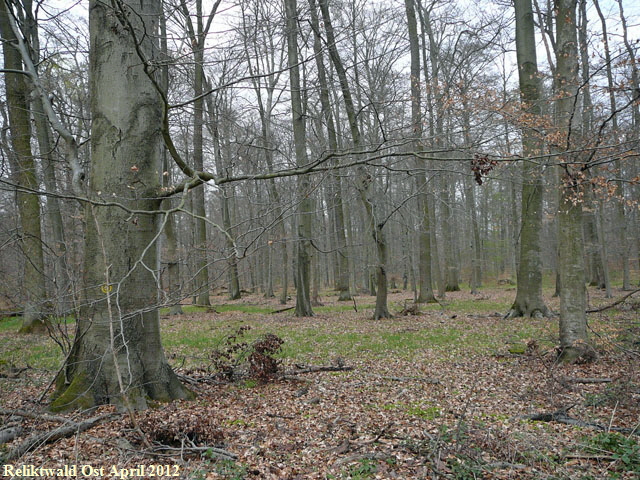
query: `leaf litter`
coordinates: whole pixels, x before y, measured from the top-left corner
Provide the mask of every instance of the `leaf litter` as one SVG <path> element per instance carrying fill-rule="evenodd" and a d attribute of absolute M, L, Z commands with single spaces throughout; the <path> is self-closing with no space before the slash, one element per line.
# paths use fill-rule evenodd
<path fill-rule="evenodd" d="M 121 415 L 78 434 L 35 447 L 13 463 L 60 468 L 70 464 L 133 470 L 140 465 L 177 465 L 179 478 L 344 479 L 474 478 L 517 479 L 638 478 L 640 459 L 625 460 L 625 453 L 634 454 L 640 418 L 639 337 L 622 335 L 638 328 L 637 311 L 622 309 L 590 316 L 591 333 L 600 355 L 596 363 L 581 365 L 555 365 L 556 320 L 504 319 L 496 312 L 454 311 L 455 301 L 475 300 L 470 294 L 448 294 L 450 305 L 378 322 L 370 319 L 371 310 L 322 312 L 311 318 L 294 318 L 290 312 L 270 314 L 233 311 L 193 313 L 163 319 L 164 339 L 180 336 L 183 329 L 219 334 L 247 324 L 256 335 L 273 332 L 284 341 L 276 376 L 254 381 L 241 369 L 234 379 L 218 377 L 211 368 L 210 347 L 198 348 L 170 341 L 165 349 L 177 371 L 198 395 L 194 401 L 163 404 L 131 416 Z M 19 423 L 25 434 L 0 447 L 0 457 L 20 444 L 27 436 L 56 429 L 61 422 L 11 415 L 9 411 L 21 410 L 46 414 L 46 408 L 35 401 L 49 382 L 53 372 L 29 368 L 16 378 L 1 378 L 0 432 L 8 425 Z M 526 415 L 554 412 L 563 409 L 584 423 L 604 428 L 527 420 Z M 108 405 L 91 412 L 68 414 L 71 422 L 113 411 Z M 484 292 L 482 302 L 508 302 L 508 292 Z M 336 370 L 296 374 L 302 366 L 336 366 Z M 630 442 L 615 445 L 614 427 Z M 598 452 L 593 446 L 604 434 L 609 443 Z M 243 301 L 269 307 L 270 303 L 255 296 Z M 526 346 L 522 354 L 509 353 L 515 342 Z M 579 383 L 574 379 L 608 379 L 601 383 Z M 405 295 L 395 294 L 391 299 L 401 306 Z M 339 305 L 326 297 L 325 305 Z M 2 334 L 9 343 L 13 334 Z"/>

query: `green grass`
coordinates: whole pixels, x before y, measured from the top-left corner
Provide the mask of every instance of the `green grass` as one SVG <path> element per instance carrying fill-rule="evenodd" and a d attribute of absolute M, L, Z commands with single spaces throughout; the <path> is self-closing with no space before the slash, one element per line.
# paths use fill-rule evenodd
<path fill-rule="evenodd" d="M 20 328 L 22 321 L 21 317 L 4 317 L 0 319 L 0 332 L 16 332 Z"/>

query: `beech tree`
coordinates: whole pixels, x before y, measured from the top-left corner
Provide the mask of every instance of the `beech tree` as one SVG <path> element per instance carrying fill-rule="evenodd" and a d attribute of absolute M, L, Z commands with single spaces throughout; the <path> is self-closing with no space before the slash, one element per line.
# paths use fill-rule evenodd
<path fill-rule="evenodd" d="M 540 238 L 542 231 L 543 199 L 543 186 L 542 169 L 538 166 L 541 161 L 543 150 L 543 142 L 538 132 L 541 124 L 541 83 L 538 71 L 534 27 L 533 12 L 530 0 L 515 0 L 516 33 L 516 49 L 522 110 L 523 131 L 522 136 L 523 177 L 519 260 L 518 265 L 516 298 L 508 315 L 509 317 L 528 316 L 532 317 L 548 316 L 549 312 L 542 297 L 542 264 Z"/>
<path fill-rule="evenodd" d="M 586 298 L 582 208 L 583 164 L 575 153 L 570 152 L 574 137 L 578 131 L 576 116 L 574 110 L 576 104 L 578 72 L 578 51 L 576 13 L 577 0 L 556 0 L 557 17 L 556 22 L 556 75 L 555 79 L 557 92 L 555 149 L 558 153 L 558 160 L 560 171 L 560 204 L 558 208 L 559 235 L 560 311 L 560 335 L 561 361 L 573 362 L 582 357 L 587 358 L 591 352 L 588 344 L 586 316 L 587 303 Z"/>
<path fill-rule="evenodd" d="M 157 35 L 161 10 L 161 0 L 124 1 L 108 5 L 99 1 L 91 0 L 89 8 L 90 48 L 90 77 L 92 121 L 92 157 L 89 181 L 89 202 L 85 210 L 86 232 L 84 275 L 84 306 L 78 319 L 78 334 L 72 350 L 56 382 L 56 391 L 52 409 L 88 408 L 95 405 L 109 403 L 128 408 L 145 408 L 149 400 L 166 401 L 190 396 L 167 363 L 160 340 L 158 301 L 157 243 L 162 216 L 156 211 L 160 208 L 161 131 L 163 108 L 159 94 L 145 72 L 158 54 Z"/>
<path fill-rule="evenodd" d="M 46 292 L 41 230 L 41 222 L 39 198 L 35 193 L 38 189 L 35 164 L 31 146 L 31 126 L 29 102 L 30 86 L 28 77 L 23 74 L 23 60 L 18 48 L 18 38 L 10 16 L 14 14 L 3 0 L 0 4 L 0 34 L 3 39 L 3 55 L 5 70 L 4 74 L 12 151 L 10 155 L 17 190 L 16 195 L 21 227 L 20 243 L 24 258 L 24 286 L 25 296 L 23 318 L 21 331 L 27 333 L 44 329 L 47 314 L 45 306 L 46 300 Z"/>

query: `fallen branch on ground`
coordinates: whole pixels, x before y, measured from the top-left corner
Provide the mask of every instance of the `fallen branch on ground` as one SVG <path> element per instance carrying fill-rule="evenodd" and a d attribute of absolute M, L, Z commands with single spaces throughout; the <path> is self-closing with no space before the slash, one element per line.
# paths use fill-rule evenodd
<path fill-rule="evenodd" d="M 206 454 L 211 458 L 229 459 L 234 460 L 238 458 L 237 455 L 222 449 L 216 447 L 200 446 L 173 447 L 164 445 L 153 447 L 153 451 L 142 451 L 142 453 L 149 453 L 153 454 L 164 451 L 186 453 L 197 453 Z"/>
<path fill-rule="evenodd" d="M 55 441 L 59 439 L 68 437 L 81 432 L 85 431 L 106 420 L 118 416 L 110 413 L 91 418 L 77 423 L 66 425 L 50 431 L 33 434 L 5 456 L 1 459 L 5 463 L 9 461 L 20 457 L 30 450 Z"/>
<path fill-rule="evenodd" d="M 292 307 L 288 307 L 281 309 L 270 312 L 270 314 L 275 314 L 280 313 L 291 310 L 295 308 L 295 306 L 290 306 Z"/>
<path fill-rule="evenodd" d="M 0 445 L 10 442 L 22 434 L 23 430 L 21 426 L 11 426 L 0 431 Z"/>
<path fill-rule="evenodd" d="M 569 383 L 593 384 L 600 383 L 611 383 L 613 380 L 610 378 L 582 378 L 576 377 L 578 378 L 563 377 L 562 381 Z"/>
<path fill-rule="evenodd" d="M 586 422 L 576 418 L 567 415 L 568 410 L 574 406 L 569 406 L 550 413 L 543 413 L 519 416 L 518 418 L 534 421 L 555 422 L 582 427 L 588 427 L 603 431 L 612 431 L 630 434 L 640 435 L 640 433 L 635 429 L 605 426 L 596 423 Z"/>
<path fill-rule="evenodd" d="M 640 292 L 640 288 L 629 293 L 618 300 L 606 306 L 594 309 L 590 309 L 585 312 L 588 313 L 597 313 L 614 307 L 622 303 L 628 298 L 633 295 L 639 292 Z"/>
<path fill-rule="evenodd" d="M 4 373 L 0 372 L 0 378 L 15 379 L 19 377 L 21 373 L 29 369 L 31 367 L 22 367 L 24 368 L 17 369 L 13 369 L 8 373 Z"/>
<path fill-rule="evenodd" d="M 324 372 L 347 371 L 352 371 L 354 368 L 350 366 L 337 365 L 327 366 L 312 366 L 296 365 L 297 370 L 292 370 L 285 373 L 285 375 L 294 375 L 307 373 Z"/>
<path fill-rule="evenodd" d="M 41 413 L 35 412 L 19 409 L 10 410 L 8 409 L 0 408 L 0 415 L 17 416 L 41 420 L 65 423 L 73 422 L 73 420 L 65 417 Z"/>

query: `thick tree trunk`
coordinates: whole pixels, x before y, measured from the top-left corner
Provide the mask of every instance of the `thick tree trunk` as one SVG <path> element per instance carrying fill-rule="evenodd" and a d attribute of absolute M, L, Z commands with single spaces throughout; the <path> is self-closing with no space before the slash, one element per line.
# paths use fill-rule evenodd
<path fill-rule="evenodd" d="M 576 24 L 576 0 L 556 0 L 557 17 L 556 28 L 556 88 L 558 97 L 556 101 L 556 117 L 559 137 L 563 140 L 555 147 L 560 153 L 558 158 L 562 172 L 560 179 L 560 196 L 558 217 L 559 229 L 560 323 L 560 360 L 564 362 L 573 362 L 591 357 L 592 351 L 588 344 L 586 321 L 586 296 L 584 258 L 583 227 L 581 190 L 582 186 L 579 168 L 579 160 L 572 154 L 563 152 L 565 148 L 571 144 L 572 137 L 578 130 L 573 113 L 577 93 L 578 63 Z"/>
<path fill-rule="evenodd" d="M 541 86 L 538 74 L 533 16 L 531 0 L 515 0 L 516 28 L 516 44 L 520 91 L 523 113 L 531 117 L 528 121 L 533 123 L 523 125 L 522 145 L 524 162 L 522 168 L 522 192 L 520 244 L 517 278 L 517 287 L 516 298 L 507 317 L 525 316 L 534 317 L 550 316 L 542 296 L 542 271 L 541 242 L 543 206 L 543 193 L 542 170 L 538 165 L 539 160 L 530 158 L 542 155 L 543 142 L 537 131 L 540 114 Z"/>
<path fill-rule="evenodd" d="M 152 212 L 160 206 L 155 198 L 160 188 L 160 164 L 162 106 L 158 95 L 143 70 L 135 45 L 151 60 L 156 48 L 151 42 L 157 31 L 161 5 L 159 0 L 117 3 L 115 9 L 97 0 L 90 1 L 90 79 L 92 119 L 90 197 L 97 202 L 116 201 L 124 207 L 89 205 L 86 210 L 87 231 L 85 241 L 84 306 L 78 319 L 78 334 L 70 356 L 57 379 L 55 399 L 51 407 L 55 410 L 86 408 L 101 404 L 115 404 L 121 407 L 137 409 L 147 407 L 149 400 L 166 401 L 191 396 L 180 383 L 167 362 L 161 344 L 158 309 L 157 257 L 158 215 Z M 132 214 L 126 209 L 133 209 L 140 213 Z"/>
<path fill-rule="evenodd" d="M 8 71 L 4 73 L 12 152 L 13 159 L 11 163 L 16 184 L 27 190 L 19 189 L 16 194 L 21 227 L 20 245 L 24 255 L 24 271 L 23 284 L 25 297 L 21 332 L 26 333 L 45 330 L 46 306 L 46 294 L 43 249 L 42 250 L 40 205 L 38 196 L 28 191 L 39 189 L 36 175 L 35 164 L 31 149 L 31 130 L 28 99 L 29 91 L 26 76 Z M 0 34 L 3 39 L 3 50 L 4 68 L 19 71 L 23 70 L 21 55 L 13 45 L 17 40 L 9 21 L 9 14 L 6 3 L 2 2 L 0 6 Z"/>

